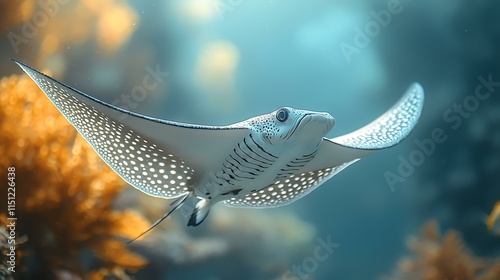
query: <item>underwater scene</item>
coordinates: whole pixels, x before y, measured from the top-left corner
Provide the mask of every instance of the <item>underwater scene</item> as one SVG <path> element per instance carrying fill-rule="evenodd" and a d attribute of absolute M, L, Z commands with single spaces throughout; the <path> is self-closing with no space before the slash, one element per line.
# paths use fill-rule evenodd
<path fill-rule="evenodd" d="M 89 280 L 111 279 L 292 280 L 500 280 L 500 5 L 497 1 L 325 0 L 102 0 L 0 0 L 0 280 L 22 279 Z"/>

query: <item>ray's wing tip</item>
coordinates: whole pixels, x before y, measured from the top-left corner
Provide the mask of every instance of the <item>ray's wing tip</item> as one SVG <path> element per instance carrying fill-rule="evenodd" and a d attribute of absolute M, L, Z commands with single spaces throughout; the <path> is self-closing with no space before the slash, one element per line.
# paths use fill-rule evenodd
<path fill-rule="evenodd" d="M 413 82 L 410 86 L 410 90 L 413 90 L 415 93 L 419 93 L 417 94 L 423 95 L 424 91 L 423 86 L 422 87 L 421 83 L 417 82 Z"/>
<path fill-rule="evenodd" d="M 425 97 L 424 90 L 421 84 L 417 82 L 415 82 L 410 85 L 408 89 L 400 100 L 400 101 L 395 104 L 393 108 L 387 111 L 388 114 L 391 114 L 392 109 L 401 109 L 406 108 L 406 110 L 410 109 L 411 113 L 411 129 L 417 123 L 421 115 L 424 105 Z"/>
<path fill-rule="evenodd" d="M 23 63 L 13 58 L 9 58 L 9 60 L 13 62 L 19 66 L 24 69 L 24 67 L 28 66 Z"/>
<path fill-rule="evenodd" d="M 423 86 L 418 82 L 413 82 L 403 96 L 401 102 L 399 102 L 394 106 L 401 110 L 407 110 L 411 112 L 409 118 L 406 123 L 406 129 L 404 129 L 402 134 L 397 138 L 400 138 L 395 141 L 394 145 L 398 143 L 408 136 L 415 126 L 419 120 L 423 109 L 425 99 L 425 95 Z M 387 113 L 391 114 L 391 109 Z"/>
<path fill-rule="evenodd" d="M 351 148 L 369 150 L 379 150 L 389 148 L 398 144 L 410 134 L 420 118 L 424 103 L 424 90 L 421 84 L 417 82 L 413 82 L 397 103 L 391 108 L 374 121 L 363 127 L 351 133 L 334 138 L 329 140 L 332 142 Z M 390 127 L 391 126 L 401 125 L 397 122 L 382 125 L 391 116 L 396 119 L 402 118 L 398 115 L 399 111 L 411 112 L 406 122 L 405 129 L 402 129 L 399 133 L 395 133 L 386 138 L 385 141 L 380 141 L 380 135 L 376 136 L 378 132 L 373 133 L 372 129 L 381 125 Z"/>
<path fill-rule="evenodd" d="M 417 100 L 418 102 L 419 107 L 423 107 L 423 105 L 425 98 L 424 90 L 423 86 L 419 83 L 417 82 L 415 82 L 411 84 L 405 95 L 412 99 Z"/>
<path fill-rule="evenodd" d="M 415 83 L 412 83 L 409 89 L 410 98 L 416 109 L 416 116 L 415 123 L 417 122 L 420 117 L 424 105 L 425 99 L 425 94 L 423 86 L 419 83 L 417 82 L 413 82 Z"/>
<path fill-rule="evenodd" d="M 10 60 L 19 66 L 27 75 L 31 77 L 29 71 L 32 71 L 39 72 L 29 66 L 15 59 L 11 58 L 8 59 Z"/>

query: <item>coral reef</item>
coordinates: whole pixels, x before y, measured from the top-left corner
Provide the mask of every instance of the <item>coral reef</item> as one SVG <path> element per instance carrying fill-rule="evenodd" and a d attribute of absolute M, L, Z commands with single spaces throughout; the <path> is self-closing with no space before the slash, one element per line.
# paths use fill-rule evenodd
<path fill-rule="evenodd" d="M 17 236 L 27 236 L 29 241 L 18 247 L 17 251 L 22 253 L 22 260 L 16 265 L 23 267 L 19 276 L 37 275 L 37 279 L 56 279 L 70 275 L 74 278 L 91 274 L 93 279 L 101 279 L 106 275 L 119 275 L 119 271 L 135 271 L 147 264 L 145 259 L 129 250 L 123 242 L 123 238 L 133 238 L 142 232 L 150 224 L 142 216 L 131 210 L 116 211 L 113 207 L 115 198 L 122 190 L 125 184 L 97 155 L 26 75 L 3 78 L 0 82 L 0 162 L 0 181 L 7 182 L 7 168 L 14 165 L 16 172 L 16 186 L 15 215 L 17 219 Z M 0 210 L 0 221 L 6 222 L 6 207 Z M 7 190 L 7 184 L 1 184 L 0 191 L 4 194 Z"/>
<path fill-rule="evenodd" d="M 383 278 L 386 280 L 394 280 L 398 279 L 409 280 L 442 280 L 446 279 L 451 280 L 495 280 L 500 279 L 500 259 L 492 260 L 475 257 L 469 250 L 458 232 L 452 230 L 448 232 L 442 238 L 436 221 L 429 221 L 423 228 L 419 236 L 410 238 L 408 242 L 408 247 L 412 252 L 412 256 L 399 261 L 397 270 L 391 277 Z"/>

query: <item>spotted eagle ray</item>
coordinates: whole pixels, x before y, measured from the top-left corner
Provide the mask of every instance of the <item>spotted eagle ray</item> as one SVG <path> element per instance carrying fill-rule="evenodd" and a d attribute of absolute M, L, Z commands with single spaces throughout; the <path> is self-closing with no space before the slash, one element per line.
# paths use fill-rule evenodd
<path fill-rule="evenodd" d="M 257 207 L 262 208 L 283 206 L 302 198 L 353 163 L 372 153 L 396 145 L 409 134 L 419 119 L 424 101 L 423 88 L 417 83 L 412 84 L 402 98 L 389 110 L 367 125 L 353 132 L 331 139 L 325 137 L 336 121 L 329 113 L 301 110 L 287 107 L 228 126 L 210 126 L 182 123 L 150 117 L 129 111 L 107 103 L 60 82 L 22 63 L 15 61 L 40 88 L 57 108 L 111 168 L 130 185 L 150 196 L 174 200 L 169 211 L 136 239 L 148 232 L 172 213 L 181 207 L 190 214 L 187 226 L 198 226 L 207 216 L 211 207 L 219 202 L 232 207 Z"/>

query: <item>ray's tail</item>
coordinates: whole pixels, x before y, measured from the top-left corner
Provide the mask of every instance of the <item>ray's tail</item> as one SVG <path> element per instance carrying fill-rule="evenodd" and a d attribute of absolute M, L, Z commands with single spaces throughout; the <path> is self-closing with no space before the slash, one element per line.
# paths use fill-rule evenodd
<path fill-rule="evenodd" d="M 197 226 L 202 223 L 207 216 L 209 212 L 210 208 L 209 202 L 205 199 L 196 197 L 191 193 L 187 193 L 178 198 L 171 203 L 172 208 L 168 212 L 155 222 L 145 231 L 135 238 L 127 243 L 130 244 L 150 231 L 177 210 L 180 209 L 184 217 L 188 218 L 188 226 Z"/>

